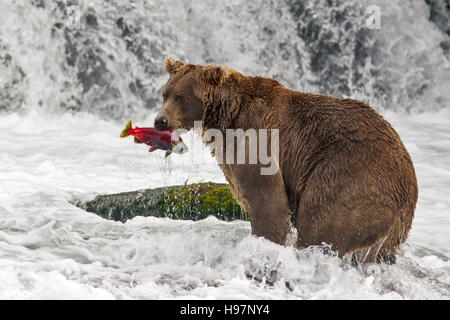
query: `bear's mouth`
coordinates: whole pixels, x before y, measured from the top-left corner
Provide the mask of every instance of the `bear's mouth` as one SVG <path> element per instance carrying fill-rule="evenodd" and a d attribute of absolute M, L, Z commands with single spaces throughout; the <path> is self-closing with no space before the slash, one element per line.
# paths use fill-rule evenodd
<path fill-rule="evenodd" d="M 181 135 L 182 134 L 184 134 L 188 132 L 189 130 L 190 129 L 183 128 L 179 128 L 177 129 L 173 129 L 174 131 Z"/>
<path fill-rule="evenodd" d="M 187 125 L 183 125 L 183 122 L 177 119 L 171 123 L 169 120 L 170 129 L 176 131 L 181 134 L 181 133 L 185 133 L 189 131 L 189 130 L 193 128 L 193 124 L 192 126 Z"/>

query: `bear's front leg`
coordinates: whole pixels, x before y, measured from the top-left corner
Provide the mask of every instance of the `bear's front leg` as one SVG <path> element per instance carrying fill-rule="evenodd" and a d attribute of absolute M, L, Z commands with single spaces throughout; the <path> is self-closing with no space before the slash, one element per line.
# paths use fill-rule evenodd
<path fill-rule="evenodd" d="M 290 213 L 284 183 L 280 169 L 273 175 L 261 175 L 260 166 L 256 165 L 242 164 L 244 165 L 220 165 L 230 185 L 231 191 L 236 200 L 250 216 L 251 227 L 253 235 L 260 236 L 281 245 L 285 244 L 290 221 Z"/>

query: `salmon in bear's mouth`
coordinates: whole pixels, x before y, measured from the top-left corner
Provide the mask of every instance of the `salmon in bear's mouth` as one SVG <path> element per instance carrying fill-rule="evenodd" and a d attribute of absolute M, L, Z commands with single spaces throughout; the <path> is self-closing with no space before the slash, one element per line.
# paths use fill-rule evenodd
<path fill-rule="evenodd" d="M 125 129 L 121 131 L 120 137 L 124 138 L 130 135 L 135 137 L 134 138 L 135 143 L 142 143 L 150 146 L 149 153 L 159 149 L 166 151 L 165 158 L 173 152 L 180 154 L 186 153 L 188 149 L 187 145 L 182 141 L 182 139 L 178 133 L 172 129 L 158 130 L 155 128 L 142 128 L 138 127 L 132 128 L 132 124 L 131 120 L 127 122 Z"/>

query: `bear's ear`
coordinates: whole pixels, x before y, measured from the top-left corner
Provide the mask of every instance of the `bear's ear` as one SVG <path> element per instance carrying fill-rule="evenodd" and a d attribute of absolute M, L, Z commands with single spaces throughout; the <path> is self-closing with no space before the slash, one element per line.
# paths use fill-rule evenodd
<path fill-rule="evenodd" d="M 165 69 L 169 74 L 173 74 L 178 72 L 184 65 L 183 62 L 180 61 L 170 57 L 165 59 Z"/>
<path fill-rule="evenodd" d="M 226 78 L 226 71 L 223 66 L 210 66 L 209 68 L 208 66 L 204 72 L 205 79 L 210 83 L 214 85 L 218 85 L 219 86 L 223 84 Z"/>

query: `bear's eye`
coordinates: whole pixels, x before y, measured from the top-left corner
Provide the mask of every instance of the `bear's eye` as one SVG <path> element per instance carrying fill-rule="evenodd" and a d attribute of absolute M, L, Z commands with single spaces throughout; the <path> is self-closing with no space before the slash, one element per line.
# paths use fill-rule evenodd
<path fill-rule="evenodd" d="M 177 102 L 182 103 L 184 102 L 184 97 L 180 95 L 176 95 L 175 98 Z"/>

